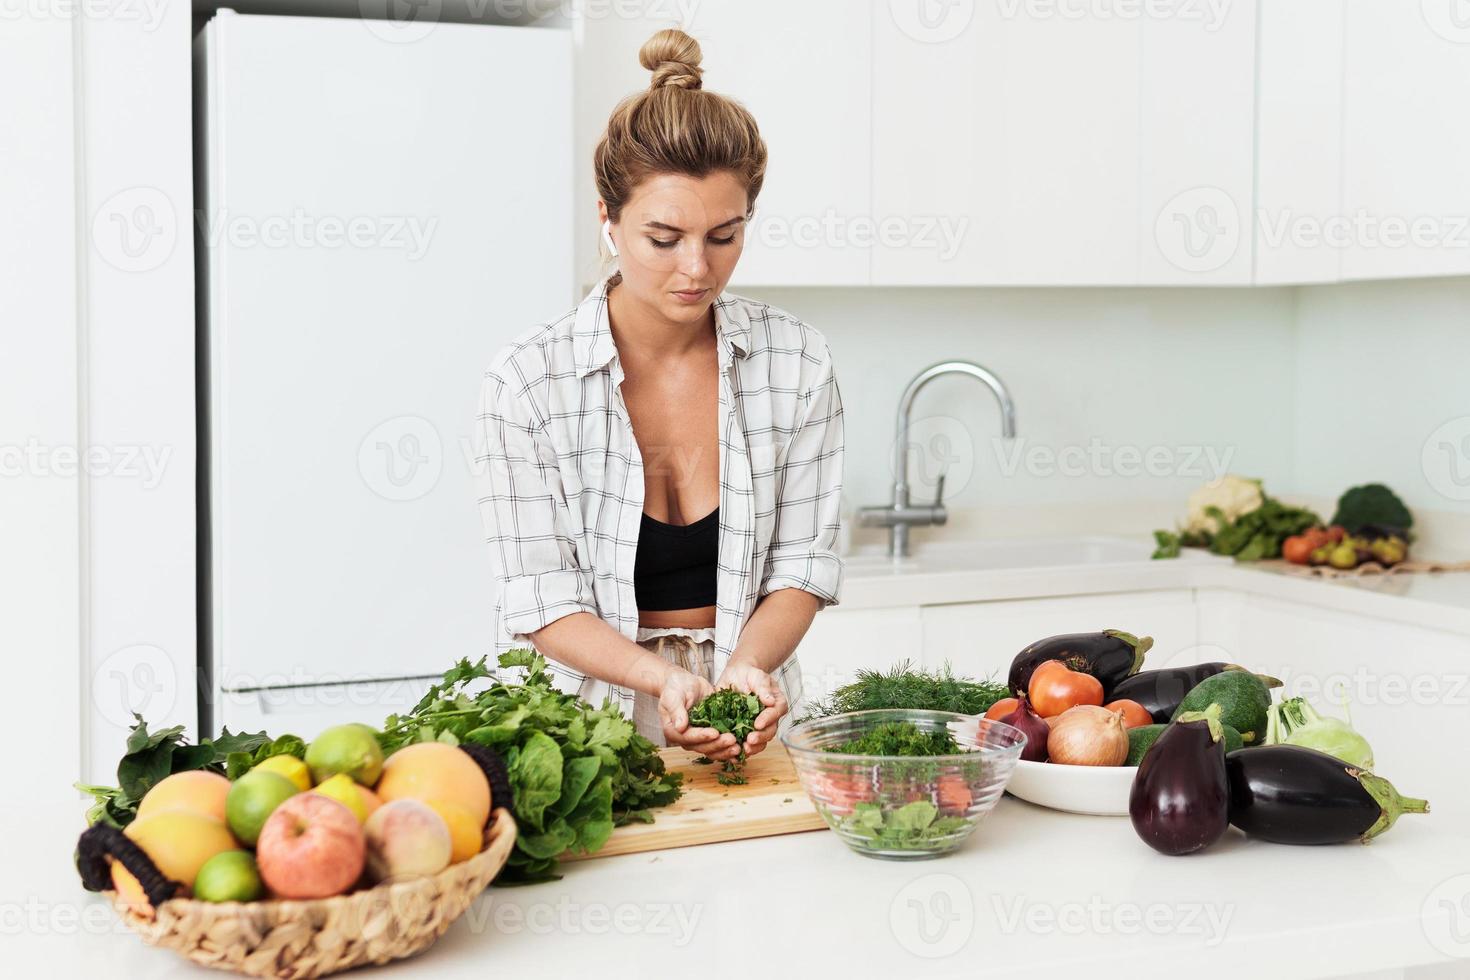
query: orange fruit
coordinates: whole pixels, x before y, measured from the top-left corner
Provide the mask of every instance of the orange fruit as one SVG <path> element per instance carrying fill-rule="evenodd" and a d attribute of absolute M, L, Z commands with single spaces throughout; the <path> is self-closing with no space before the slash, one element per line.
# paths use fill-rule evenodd
<path fill-rule="evenodd" d="M 443 818 L 450 832 L 452 851 L 450 863 L 457 863 L 478 854 L 483 844 L 483 825 L 477 825 L 469 811 L 460 804 L 442 800 L 426 800 L 426 804 Z"/>
<path fill-rule="evenodd" d="M 164 876 L 191 889 L 201 867 L 213 856 L 240 847 L 222 819 L 183 809 L 173 809 L 138 817 L 124 829 L 124 834 L 144 851 Z M 125 901 L 145 909 L 149 906 L 136 879 L 119 861 L 112 864 L 112 878 L 114 887 Z"/>
<path fill-rule="evenodd" d="M 155 813 L 174 809 L 185 809 L 221 820 L 225 819 L 225 801 L 232 783 L 224 776 L 204 769 L 175 773 L 164 778 L 146 793 L 138 808 L 137 820 Z"/>
<path fill-rule="evenodd" d="M 377 794 L 385 803 L 403 799 L 414 799 L 423 802 L 438 800 L 458 804 L 464 808 L 482 829 L 488 821 L 491 805 L 490 787 L 484 773 L 469 755 L 457 747 L 438 742 L 414 743 L 398 750 L 385 761 L 381 777 L 374 788 Z"/>

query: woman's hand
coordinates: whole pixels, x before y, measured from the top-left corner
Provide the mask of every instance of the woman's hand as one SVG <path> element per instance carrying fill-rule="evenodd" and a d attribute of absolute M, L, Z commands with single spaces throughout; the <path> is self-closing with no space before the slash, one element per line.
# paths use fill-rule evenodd
<path fill-rule="evenodd" d="M 749 663 L 732 659 L 721 675 L 716 686 L 720 688 L 731 687 L 742 692 L 756 695 L 764 707 L 754 721 L 755 730 L 747 735 L 744 747 L 747 756 L 757 754 L 776 738 L 776 731 L 779 720 L 787 713 L 789 707 L 779 685 L 769 673 Z"/>
<path fill-rule="evenodd" d="M 735 737 L 728 733 L 722 734 L 714 729 L 705 727 L 694 728 L 689 725 L 689 711 L 696 704 L 715 690 L 706 679 L 686 670 L 676 669 L 669 671 L 660 689 L 658 709 L 666 743 L 702 754 L 718 762 L 735 758 L 740 750 Z"/>

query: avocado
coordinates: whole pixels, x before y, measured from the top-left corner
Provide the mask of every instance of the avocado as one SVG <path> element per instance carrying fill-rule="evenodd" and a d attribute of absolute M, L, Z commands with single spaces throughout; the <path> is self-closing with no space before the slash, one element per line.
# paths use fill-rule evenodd
<path fill-rule="evenodd" d="M 1140 764 L 1144 755 L 1168 726 L 1164 724 L 1153 724 L 1128 729 L 1129 751 L 1124 763 L 1125 766 L 1136 766 Z M 1224 746 L 1226 753 L 1242 748 L 1244 743 L 1240 732 L 1228 724 L 1222 726 Z"/>
<path fill-rule="evenodd" d="M 1185 711 L 1201 711 L 1213 703 L 1220 704 L 1222 724 L 1232 727 L 1240 734 L 1244 745 L 1254 745 L 1264 738 L 1271 697 L 1269 689 L 1259 677 L 1247 671 L 1227 671 L 1204 679 L 1187 693 L 1172 717 L 1176 718 Z"/>

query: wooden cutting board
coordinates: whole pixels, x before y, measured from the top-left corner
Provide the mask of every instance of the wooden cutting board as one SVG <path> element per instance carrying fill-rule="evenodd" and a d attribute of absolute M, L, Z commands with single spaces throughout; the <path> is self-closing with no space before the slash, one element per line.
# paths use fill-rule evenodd
<path fill-rule="evenodd" d="M 718 783 L 719 764 L 696 764 L 697 754 L 671 747 L 659 751 L 669 769 L 684 774 L 683 793 L 675 804 L 654 810 L 655 823 L 624 826 L 615 830 L 604 847 L 589 855 L 565 855 L 563 860 L 582 860 L 665 849 L 823 829 L 827 827 L 801 786 L 785 747 L 777 743 L 746 761 L 744 785 L 724 786 Z"/>

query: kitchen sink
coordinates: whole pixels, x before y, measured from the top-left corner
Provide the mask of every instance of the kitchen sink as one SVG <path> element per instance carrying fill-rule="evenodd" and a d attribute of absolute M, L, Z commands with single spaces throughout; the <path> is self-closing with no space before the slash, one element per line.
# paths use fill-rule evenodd
<path fill-rule="evenodd" d="M 1149 562 L 1154 544 L 1141 539 L 1089 536 L 1064 538 L 1033 538 L 935 542 L 914 547 L 912 555 L 895 559 L 880 545 L 860 549 L 844 557 L 847 575 L 859 577 L 937 572 L 1088 567 Z M 1187 549 L 1181 561 L 1215 560 L 1210 555 Z"/>

